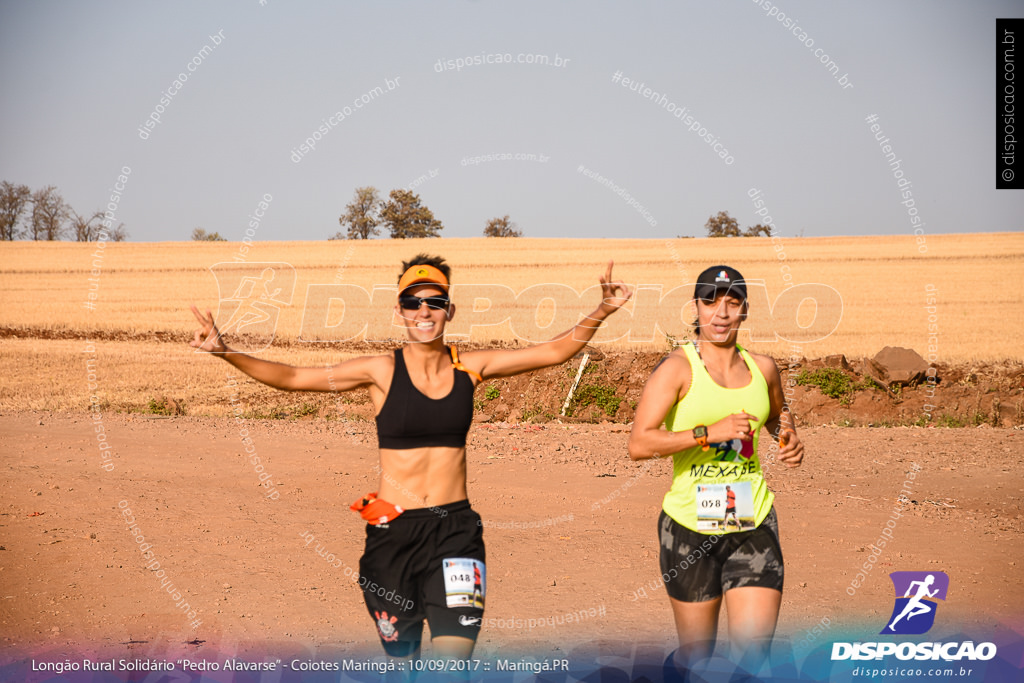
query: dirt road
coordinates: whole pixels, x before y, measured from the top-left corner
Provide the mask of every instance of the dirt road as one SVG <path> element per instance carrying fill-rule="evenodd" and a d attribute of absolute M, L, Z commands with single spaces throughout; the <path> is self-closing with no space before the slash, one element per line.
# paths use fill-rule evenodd
<path fill-rule="evenodd" d="M 103 431 L 114 455 L 104 460 L 90 414 L 10 413 L 0 416 L 5 470 L 0 518 L 0 614 L 6 659 L 38 653 L 107 656 L 213 657 L 226 652 L 380 652 L 376 632 L 354 579 L 363 542 L 363 524 L 347 505 L 376 486 L 373 424 L 299 420 L 247 421 L 240 425 L 226 418 L 103 416 Z M 950 575 L 950 592 L 931 635 L 937 638 L 959 632 L 1022 631 L 1024 523 L 1022 515 L 1024 432 L 1005 429 L 848 428 L 820 427 L 801 431 L 809 452 L 804 467 L 791 471 L 769 461 L 765 470 L 776 499 L 786 563 L 786 586 L 778 634 L 796 643 L 825 622 L 828 633 L 878 633 L 893 607 L 893 588 L 887 573 L 899 570 L 939 570 Z M 488 559 L 487 611 L 477 655 L 518 652 L 552 657 L 597 640 L 625 640 L 671 649 L 674 635 L 668 603 L 659 579 L 656 515 L 671 478 L 668 461 L 633 463 L 626 457 L 626 425 L 475 424 L 468 449 L 470 499 L 485 521 Z M 163 575 L 145 559 L 123 513 L 128 508 Z M 245 454 L 239 433 L 244 428 L 254 441 L 262 470 Z M 891 539 L 879 554 L 870 548 L 890 522 Z M 910 503 L 895 502 L 904 488 Z"/>

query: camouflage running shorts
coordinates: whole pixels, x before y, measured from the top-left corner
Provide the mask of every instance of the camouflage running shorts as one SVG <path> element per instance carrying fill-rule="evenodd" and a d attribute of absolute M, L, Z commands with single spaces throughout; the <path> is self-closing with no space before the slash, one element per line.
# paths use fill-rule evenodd
<path fill-rule="evenodd" d="M 687 602 L 703 602 L 717 598 L 730 589 L 741 587 L 766 587 L 782 591 L 784 575 L 783 559 L 779 539 L 776 513 L 773 507 L 765 519 L 756 529 L 725 534 L 705 534 L 693 531 L 679 524 L 663 511 L 659 518 L 660 566 L 669 596 L 676 600 Z"/>

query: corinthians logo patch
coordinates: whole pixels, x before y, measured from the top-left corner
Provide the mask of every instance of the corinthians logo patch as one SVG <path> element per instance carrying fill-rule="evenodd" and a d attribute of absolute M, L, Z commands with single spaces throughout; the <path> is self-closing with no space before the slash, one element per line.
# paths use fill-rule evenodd
<path fill-rule="evenodd" d="M 397 621 L 397 617 L 389 617 L 387 611 L 377 612 L 375 610 L 374 614 L 377 619 L 377 625 L 380 636 L 384 641 L 393 642 L 398 639 L 398 632 L 394 625 Z"/>

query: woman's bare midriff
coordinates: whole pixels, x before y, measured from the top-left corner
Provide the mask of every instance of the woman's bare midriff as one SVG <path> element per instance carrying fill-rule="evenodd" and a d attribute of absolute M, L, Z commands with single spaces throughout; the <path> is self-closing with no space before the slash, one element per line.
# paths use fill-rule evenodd
<path fill-rule="evenodd" d="M 383 500 L 406 509 L 440 506 L 467 499 L 466 476 L 466 448 L 442 447 L 424 447 L 412 449 L 380 449 L 381 474 L 377 496 Z"/>

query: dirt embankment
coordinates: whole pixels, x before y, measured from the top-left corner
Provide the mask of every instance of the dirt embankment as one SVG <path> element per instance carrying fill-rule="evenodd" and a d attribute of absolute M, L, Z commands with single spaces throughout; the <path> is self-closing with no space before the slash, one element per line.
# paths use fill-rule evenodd
<path fill-rule="evenodd" d="M 936 382 L 886 387 L 871 379 L 865 359 L 848 360 L 842 356 L 831 356 L 825 359 L 776 359 L 790 405 L 800 425 L 879 426 L 917 425 L 1010 427 L 1024 425 L 1024 364 L 1011 362 L 963 366 L 936 365 Z M 568 420 L 630 422 L 646 380 L 664 353 L 592 352 L 569 406 Z M 482 414 L 496 420 L 545 422 L 559 416 L 582 359 L 578 358 L 562 366 L 546 369 L 524 376 L 489 381 L 478 390 Z"/>
<path fill-rule="evenodd" d="M 877 426 L 1006 427 L 1024 426 L 1024 362 L 1010 362 L 969 365 L 936 365 L 935 382 L 885 387 L 871 379 L 866 360 L 832 356 L 824 359 L 776 359 L 791 408 L 799 425 Z M 514 377 L 489 380 L 476 387 L 477 422 L 545 423 L 557 419 L 566 422 L 631 422 L 645 382 L 665 353 L 605 352 L 587 347 L 588 359 L 570 400 L 566 403 L 583 359 L 581 354 L 565 364 Z M 337 416 L 343 419 L 372 419 L 372 408 L 365 393 L 343 398 L 343 412 L 338 415 L 338 401 L 324 398 L 315 411 L 311 403 L 295 412 Z"/>
<path fill-rule="evenodd" d="M 904 386 L 887 386 L 872 380 L 868 359 L 835 355 L 820 359 L 776 358 L 789 402 L 799 425 L 878 426 L 1001 427 L 1024 427 L 1024 361 L 1016 360 L 971 364 L 935 364 L 935 383 L 925 381 Z M 668 352 L 606 351 L 587 346 L 587 362 L 570 401 L 566 403 L 583 359 L 583 352 L 564 364 L 515 377 L 489 380 L 476 387 L 477 422 L 544 423 L 557 419 L 566 422 L 631 422 L 644 384 L 657 363 Z M 321 418 L 362 421 L 374 417 L 367 393 L 363 391 L 335 395 L 280 392 L 251 381 L 239 390 L 247 418 Z M 164 331 L 95 330 L 88 333 L 63 329 L 0 327 L 0 338 L 71 339 L 186 345 L 190 336 Z M 172 393 L 121 406 L 116 401 L 102 406 L 104 410 L 181 415 L 205 415 L 207 411 L 191 409 L 196 397 Z M 367 342 L 323 343 L 276 339 L 273 346 L 282 350 L 323 348 L 347 355 L 388 353 L 393 346 Z M 488 342 L 487 347 L 518 348 L 517 342 Z M 261 346 L 259 338 L 240 338 L 242 346 Z M 469 350 L 481 345 L 460 343 L 459 348 Z M 224 413 L 233 409 L 225 395 Z"/>

